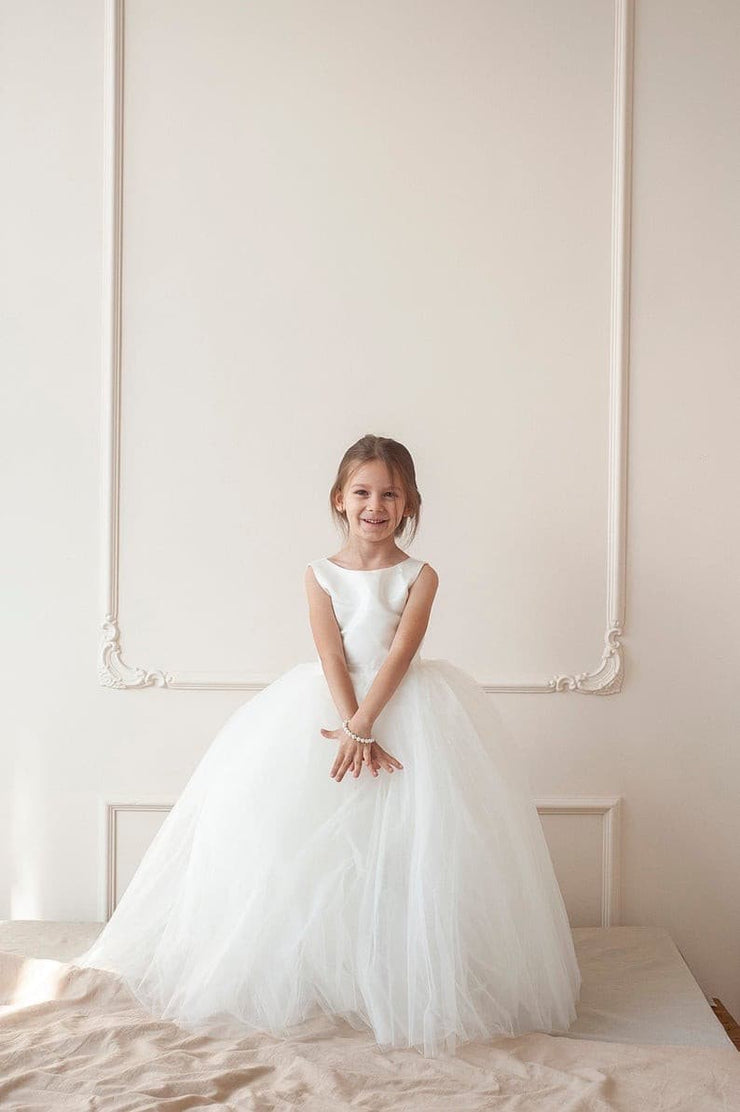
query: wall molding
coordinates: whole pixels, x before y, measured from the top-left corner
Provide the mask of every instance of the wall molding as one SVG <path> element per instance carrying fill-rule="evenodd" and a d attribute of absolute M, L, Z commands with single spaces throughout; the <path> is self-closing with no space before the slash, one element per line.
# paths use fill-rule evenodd
<path fill-rule="evenodd" d="M 125 690 L 153 688 L 232 690 L 261 690 L 275 678 L 180 673 L 132 665 L 124 661 L 119 606 L 121 443 L 123 156 L 124 48 L 125 0 L 107 0 L 105 41 L 104 244 L 102 439 L 102 565 L 103 619 L 99 644 L 98 675 L 101 686 Z M 634 0 L 615 0 L 614 19 L 613 125 L 611 241 L 607 551 L 607 597 L 605 629 L 600 658 L 593 669 L 575 673 L 558 673 L 539 682 L 486 682 L 479 685 L 487 692 L 518 693 L 569 693 L 607 695 L 621 692 L 624 674 L 625 573 L 626 557 L 631 205 L 633 51 Z"/>
<path fill-rule="evenodd" d="M 597 814 L 602 816 L 601 922 L 600 926 L 606 927 L 618 924 L 620 920 L 620 814 L 621 796 L 607 797 L 542 797 L 534 801 L 539 814 L 577 815 L 588 816 Z M 166 817 L 175 802 L 145 801 L 141 799 L 134 802 L 103 802 L 104 852 L 104 877 L 100 904 L 104 921 L 109 921 L 115 909 L 118 874 L 118 816 L 122 813 L 159 811 Z"/>
<path fill-rule="evenodd" d="M 601 899 L 601 928 L 620 924 L 621 908 L 621 881 L 620 858 L 621 818 L 621 796 L 606 797 L 542 797 L 535 800 L 539 815 L 602 815 Z"/>
<path fill-rule="evenodd" d="M 116 895 L 118 879 L 118 830 L 118 818 L 122 813 L 141 812 L 159 812 L 166 816 L 174 805 L 174 802 L 140 801 L 133 802 L 104 802 L 102 810 L 103 814 L 104 876 L 100 904 L 105 922 L 110 919 L 116 906 Z"/>

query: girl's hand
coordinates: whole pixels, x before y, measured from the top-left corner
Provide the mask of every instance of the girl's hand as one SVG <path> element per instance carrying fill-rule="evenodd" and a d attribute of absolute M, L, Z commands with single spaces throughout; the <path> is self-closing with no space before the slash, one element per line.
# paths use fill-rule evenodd
<path fill-rule="evenodd" d="M 358 777 L 365 763 L 373 774 L 376 778 L 381 767 L 392 773 L 395 768 L 403 769 L 403 765 L 383 749 L 378 743 L 364 744 L 355 742 L 341 727 L 333 730 L 321 728 L 322 736 L 338 742 L 338 751 L 329 776 L 340 782 L 347 771 L 352 767 L 354 778 Z"/>

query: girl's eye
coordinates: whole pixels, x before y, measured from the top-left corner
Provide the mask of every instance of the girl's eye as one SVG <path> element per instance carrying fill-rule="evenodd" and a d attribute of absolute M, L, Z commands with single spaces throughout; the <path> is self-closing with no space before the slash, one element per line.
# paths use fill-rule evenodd
<path fill-rule="evenodd" d="M 363 495 L 367 494 L 367 491 L 360 489 L 362 490 L 358 490 L 354 492 L 359 495 Z M 396 497 L 395 492 L 389 491 L 387 491 L 386 494 L 390 494 L 392 498 L 393 497 Z"/>

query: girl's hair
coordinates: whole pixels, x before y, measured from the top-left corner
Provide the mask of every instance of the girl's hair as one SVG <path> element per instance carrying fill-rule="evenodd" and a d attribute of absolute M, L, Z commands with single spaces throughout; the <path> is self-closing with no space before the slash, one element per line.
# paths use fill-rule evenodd
<path fill-rule="evenodd" d="M 331 513 L 341 532 L 346 536 L 348 532 L 346 513 L 338 510 L 335 504 L 335 497 L 342 492 L 355 470 L 362 464 L 376 459 L 385 463 L 394 481 L 402 486 L 405 496 L 405 511 L 409 515 L 403 517 L 396 528 L 394 535 L 400 537 L 407 533 L 404 543 L 410 543 L 415 537 L 419 523 L 422 498 L 416 484 L 415 467 L 410 453 L 404 445 L 391 438 L 366 434 L 347 449 L 340 463 L 329 497 Z"/>

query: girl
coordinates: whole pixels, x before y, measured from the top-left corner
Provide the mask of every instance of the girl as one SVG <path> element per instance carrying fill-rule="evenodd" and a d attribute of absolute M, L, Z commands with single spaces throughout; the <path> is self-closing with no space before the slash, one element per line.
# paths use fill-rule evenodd
<path fill-rule="evenodd" d="M 421 502 L 412 458 L 402 443 L 367 434 L 346 450 L 330 493 L 330 507 L 345 536 L 340 552 L 307 565 L 305 583 L 318 660 L 296 665 L 239 708 L 221 728 L 149 847 L 110 920 L 90 949 L 74 963 L 116 972 L 149 1010 L 195 1030 L 234 1016 L 249 1028 L 287 1036 L 295 1024 L 323 1012 L 343 1017 L 356 1029 L 371 1029 L 379 1048 L 414 1047 L 425 1056 L 454 1053 L 459 1042 L 534 1031 L 563 1032 L 574 1022 L 581 980 L 565 909 L 530 789 L 490 700 L 472 677 L 449 662 L 419 656 L 439 580 L 430 564 L 406 554 L 396 542 L 417 532 Z"/>

